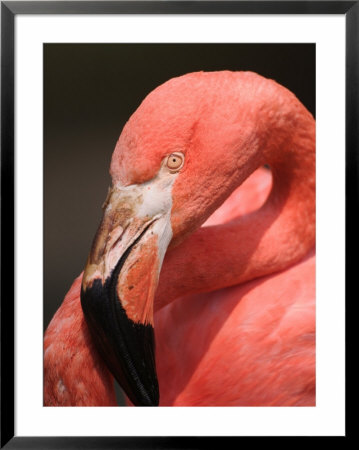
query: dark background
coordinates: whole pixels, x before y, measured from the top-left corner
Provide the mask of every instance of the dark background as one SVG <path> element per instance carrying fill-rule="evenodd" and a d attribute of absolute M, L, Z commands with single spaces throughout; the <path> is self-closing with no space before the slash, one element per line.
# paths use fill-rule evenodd
<path fill-rule="evenodd" d="M 170 78 L 194 71 L 235 70 L 250 70 L 277 81 L 295 93 L 308 109 L 315 115 L 315 44 L 44 44 L 44 329 L 60 305 L 73 280 L 83 269 L 90 246 L 101 217 L 101 205 L 105 199 L 110 181 L 108 173 L 112 151 L 126 121 L 149 92 Z"/>

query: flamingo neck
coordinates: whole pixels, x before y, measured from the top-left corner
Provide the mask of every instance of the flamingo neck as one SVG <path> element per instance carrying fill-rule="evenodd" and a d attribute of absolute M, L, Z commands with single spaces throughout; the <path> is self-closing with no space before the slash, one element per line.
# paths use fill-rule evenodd
<path fill-rule="evenodd" d="M 96 350 L 84 318 L 80 302 L 80 293 L 82 278 L 82 273 L 73 283 L 63 302 L 50 323 L 46 331 L 44 341 L 44 406 L 117 406 L 113 378 Z"/>
<path fill-rule="evenodd" d="M 260 114 L 268 119 L 263 129 L 263 121 L 253 126 L 251 141 L 257 143 L 254 156 L 246 167 L 238 170 L 239 185 L 251 173 L 263 164 L 267 164 L 271 167 L 273 183 L 271 192 L 266 202 L 259 210 L 221 225 L 202 227 L 177 247 L 169 250 L 165 259 L 155 300 L 155 309 L 159 309 L 177 298 L 185 295 L 211 291 L 235 285 L 282 270 L 297 262 L 307 255 L 315 247 L 315 122 L 312 116 L 296 98 L 284 90 L 285 102 L 280 95 L 260 104 Z"/>

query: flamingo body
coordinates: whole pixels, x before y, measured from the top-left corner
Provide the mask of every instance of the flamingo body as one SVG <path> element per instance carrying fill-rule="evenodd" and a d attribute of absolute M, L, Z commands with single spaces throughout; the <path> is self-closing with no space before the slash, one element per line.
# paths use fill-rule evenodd
<path fill-rule="evenodd" d="M 315 406 L 315 257 L 311 256 L 288 270 L 240 285 L 213 292 L 178 299 L 158 312 L 155 317 L 157 352 L 157 365 L 160 386 L 162 386 L 160 406 Z M 202 318 L 199 326 L 198 317 Z"/>

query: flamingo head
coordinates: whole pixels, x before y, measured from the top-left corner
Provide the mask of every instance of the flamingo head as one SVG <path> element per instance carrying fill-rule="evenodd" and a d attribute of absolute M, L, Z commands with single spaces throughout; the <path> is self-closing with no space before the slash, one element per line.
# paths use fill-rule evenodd
<path fill-rule="evenodd" d="M 248 123 L 252 123 L 250 107 L 246 108 L 246 90 L 228 94 L 228 86 L 233 84 L 233 72 L 191 74 L 171 80 L 158 88 L 147 97 L 125 126 L 114 151 L 111 164 L 112 185 L 103 206 L 104 214 L 92 246 L 83 276 L 81 299 L 84 314 L 95 343 L 107 365 L 134 405 L 159 405 L 159 392 L 155 364 L 153 318 L 153 303 L 163 258 L 168 247 L 178 244 L 183 238 L 201 225 L 231 192 L 259 163 L 253 156 L 257 144 Z M 243 109 L 238 109 L 238 100 L 235 96 L 243 96 Z M 240 152 L 232 152 L 233 148 L 241 148 Z"/>

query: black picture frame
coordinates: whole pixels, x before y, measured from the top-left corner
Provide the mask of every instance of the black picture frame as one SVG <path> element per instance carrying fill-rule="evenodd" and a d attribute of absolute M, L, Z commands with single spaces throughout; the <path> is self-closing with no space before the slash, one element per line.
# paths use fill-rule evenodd
<path fill-rule="evenodd" d="M 124 437 L 35 437 L 15 436 L 14 429 L 15 416 L 14 403 L 14 204 L 14 55 L 15 17 L 20 14 L 321 14 L 326 15 L 330 14 L 345 15 L 346 25 L 346 268 L 346 296 L 355 289 L 354 278 L 350 276 L 349 270 L 357 240 L 358 220 L 353 212 L 358 202 L 359 104 L 359 1 L 169 1 L 165 2 L 161 1 L 76 1 L 2 1 L 1 7 L 1 194 L 1 350 L 1 448 L 11 449 L 30 448 L 38 449 L 77 448 L 202 448 L 212 445 L 239 445 L 238 437 Z M 350 434 L 349 423 L 347 419 L 346 438 Z M 349 335 L 346 330 L 347 343 Z"/>

